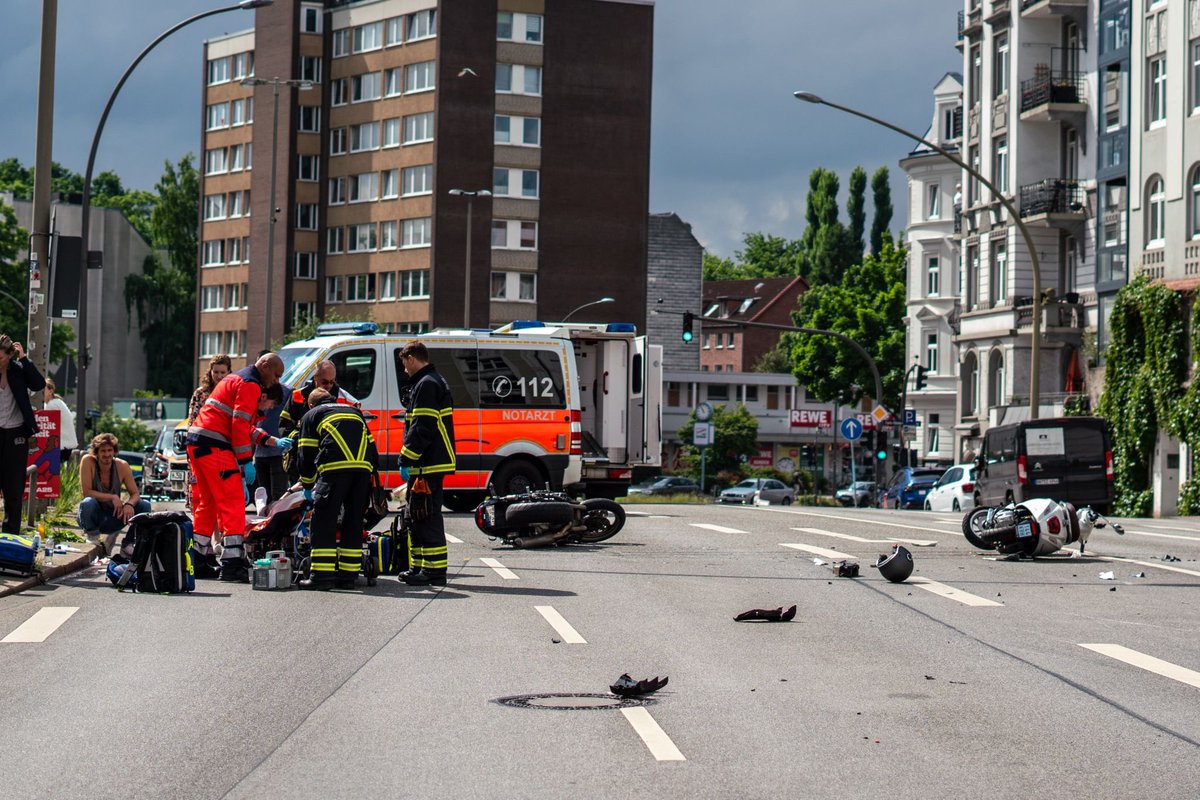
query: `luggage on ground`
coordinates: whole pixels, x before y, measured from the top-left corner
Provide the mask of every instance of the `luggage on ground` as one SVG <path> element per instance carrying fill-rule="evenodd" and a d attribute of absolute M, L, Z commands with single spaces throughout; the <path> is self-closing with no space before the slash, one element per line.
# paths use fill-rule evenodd
<path fill-rule="evenodd" d="M 181 593 L 194 591 L 195 583 L 192 555 L 192 538 L 190 518 L 184 511 L 138 513 L 131 521 L 121 553 L 126 552 L 131 541 L 132 551 L 126 564 L 120 563 L 126 558 L 120 554 L 111 559 L 107 572 L 109 579 L 120 588 L 132 587 L 140 592 L 163 593 Z M 135 572 L 129 575 L 131 567 Z"/>
<path fill-rule="evenodd" d="M 32 538 L 6 533 L 0 533 L 0 569 L 15 572 L 24 575 L 33 574 L 36 570 L 37 546 Z"/>

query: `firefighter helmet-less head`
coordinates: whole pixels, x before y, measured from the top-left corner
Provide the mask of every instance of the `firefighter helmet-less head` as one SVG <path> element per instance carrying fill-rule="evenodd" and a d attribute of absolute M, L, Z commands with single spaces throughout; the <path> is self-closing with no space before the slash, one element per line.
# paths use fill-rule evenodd
<path fill-rule="evenodd" d="M 914 566 L 911 552 L 901 545 L 896 545 L 891 554 L 881 554 L 874 565 L 888 581 L 898 583 L 902 583 L 913 573 Z"/>

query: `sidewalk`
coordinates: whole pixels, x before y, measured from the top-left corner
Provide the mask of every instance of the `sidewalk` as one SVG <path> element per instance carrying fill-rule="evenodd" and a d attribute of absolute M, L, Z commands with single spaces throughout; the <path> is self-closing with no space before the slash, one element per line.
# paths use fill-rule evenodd
<path fill-rule="evenodd" d="M 53 565 L 49 567 L 41 567 L 43 553 L 38 553 L 35 564 L 40 568 L 40 572 L 27 576 L 22 576 L 6 571 L 0 572 L 0 597 L 20 593 L 84 568 L 91 564 L 101 553 L 101 547 L 85 542 L 66 542 L 68 546 L 76 548 L 81 552 L 54 553 L 53 558 Z"/>

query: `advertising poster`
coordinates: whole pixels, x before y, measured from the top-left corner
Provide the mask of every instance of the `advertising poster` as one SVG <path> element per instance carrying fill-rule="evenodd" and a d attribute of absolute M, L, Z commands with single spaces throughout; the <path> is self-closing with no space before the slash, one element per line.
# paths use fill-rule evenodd
<path fill-rule="evenodd" d="M 57 499 L 60 495 L 60 474 L 61 470 L 60 455 L 60 437 L 61 413 L 56 410 L 35 410 L 35 416 L 39 430 L 32 441 L 27 464 L 37 466 L 37 499 Z M 28 488 L 24 493 L 27 499 Z"/>

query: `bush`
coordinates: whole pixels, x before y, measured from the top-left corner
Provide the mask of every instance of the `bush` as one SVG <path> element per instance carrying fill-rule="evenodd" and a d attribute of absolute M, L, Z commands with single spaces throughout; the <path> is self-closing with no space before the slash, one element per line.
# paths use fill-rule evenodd
<path fill-rule="evenodd" d="M 118 438 L 118 449 L 130 451 L 140 451 L 148 444 L 152 443 L 156 432 L 137 420 L 120 418 L 111 406 L 102 413 L 100 417 L 91 422 L 91 435 L 95 436 L 101 433 L 111 433 Z M 86 449 L 90 442 L 81 442 L 81 447 Z"/>

